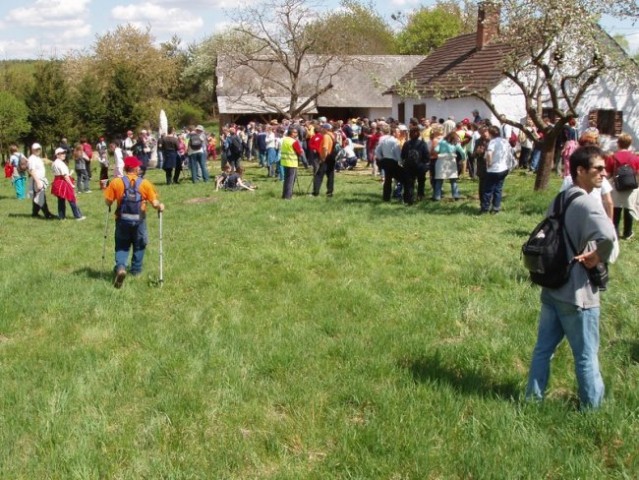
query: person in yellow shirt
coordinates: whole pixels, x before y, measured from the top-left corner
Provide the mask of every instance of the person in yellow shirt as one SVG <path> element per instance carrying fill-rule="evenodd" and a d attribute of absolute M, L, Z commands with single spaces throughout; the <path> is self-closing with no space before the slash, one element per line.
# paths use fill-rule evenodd
<path fill-rule="evenodd" d="M 298 130 L 292 127 L 287 130 L 286 136 L 282 140 L 280 151 L 281 155 L 280 164 L 284 171 L 283 191 L 282 198 L 288 200 L 292 199 L 293 193 L 293 189 L 297 173 L 299 162 L 299 158 L 303 156 L 304 152 L 298 139 Z"/>
<path fill-rule="evenodd" d="M 115 288 L 120 288 L 127 274 L 127 267 L 129 252 L 132 246 L 133 252 L 129 271 L 133 276 L 141 274 L 145 248 L 148 242 L 148 235 L 145 218 L 146 214 L 146 203 L 148 202 L 159 212 L 164 212 L 164 204 L 159 201 L 155 188 L 149 180 L 142 178 L 139 174 L 141 163 L 136 157 L 130 156 L 124 159 L 124 174 L 122 178 L 116 178 L 112 180 L 104 191 L 105 204 L 110 207 L 115 202 L 117 203 L 115 237 L 115 275 L 114 284 Z"/>

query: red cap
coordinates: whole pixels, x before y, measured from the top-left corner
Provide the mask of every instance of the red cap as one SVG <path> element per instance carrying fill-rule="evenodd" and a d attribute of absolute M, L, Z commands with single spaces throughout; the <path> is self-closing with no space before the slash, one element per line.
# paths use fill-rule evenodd
<path fill-rule="evenodd" d="M 462 125 L 463 124 L 467 125 L 470 124 L 470 120 L 468 118 L 464 118 L 462 121 Z"/>
<path fill-rule="evenodd" d="M 136 157 L 132 156 L 129 156 L 124 159 L 124 167 L 128 169 L 132 169 L 141 166 L 141 164 L 140 160 Z"/>

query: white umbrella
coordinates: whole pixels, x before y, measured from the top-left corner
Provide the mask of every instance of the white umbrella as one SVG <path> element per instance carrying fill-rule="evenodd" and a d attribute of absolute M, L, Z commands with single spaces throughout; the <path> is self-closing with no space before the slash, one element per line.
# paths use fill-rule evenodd
<path fill-rule="evenodd" d="M 164 110 L 160 110 L 159 123 L 159 131 L 160 135 L 169 133 L 168 132 L 168 120 L 166 114 Z"/>

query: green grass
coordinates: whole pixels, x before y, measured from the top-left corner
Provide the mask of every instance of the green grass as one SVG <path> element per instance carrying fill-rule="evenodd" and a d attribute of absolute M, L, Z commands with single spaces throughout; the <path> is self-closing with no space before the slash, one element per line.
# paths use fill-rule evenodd
<path fill-rule="evenodd" d="M 381 185 L 369 176 L 350 172 L 337 175 L 335 198 L 297 196 L 291 203 L 280 200 L 281 186 L 250 165 L 247 177 L 260 186 L 257 192 L 214 192 L 211 184 L 164 186 L 162 171 L 149 171 L 167 207 L 164 217 L 164 285 L 158 286 L 158 219 L 152 214 L 148 220 L 150 239 L 142 277 L 127 278 L 121 291 L 111 287 L 113 221 L 109 220 L 106 262 L 101 266 L 106 211 L 99 192 L 79 197 L 86 222 L 31 220 L 29 202 L 15 200 L 6 181 L 0 188 L 0 256 L 0 478 L 263 479 L 636 478 L 639 467 L 639 328 L 634 287 L 639 242 L 624 243 L 618 263 L 612 267 L 610 290 L 603 295 L 601 361 L 608 394 L 600 412 L 580 413 L 576 408 L 576 389 L 570 350 L 564 342 L 554 358 L 548 400 L 540 406 L 523 402 L 523 391 L 536 330 L 539 290 L 529 284 L 518 254 L 525 237 L 542 216 L 559 183 L 543 194 L 533 194 L 531 176 L 515 175 L 507 179 L 503 214 L 478 217 L 477 200 L 420 204 L 412 208 L 381 202 Z M 462 181 L 462 194 L 475 194 L 476 183 Z M 303 172 L 298 186 L 305 192 L 311 178 Z"/>

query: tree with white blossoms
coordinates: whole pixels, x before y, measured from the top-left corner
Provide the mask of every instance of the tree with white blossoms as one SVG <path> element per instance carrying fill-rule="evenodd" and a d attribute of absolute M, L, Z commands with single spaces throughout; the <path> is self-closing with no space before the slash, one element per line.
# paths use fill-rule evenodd
<path fill-rule="evenodd" d="M 321 18 L 320 5 L 313 5 L 307 0 L 267 0 L 263 2 L 251 3 L 245 8 L 235 10 L 231 15 L 236 24 L 229 39 L 218 51 L 218 57 L 222 57 L 227 68 L 220 73 L 223 77 L 218 88 L 229 89 L 233 85 L 244 85 L 244 89 L 231 95 L 237 105 L 253 106 L 255 97 L 271 112 L 284 117 L 293 118 L 312 110 L 318 97 L 333 87 L 333 79 L 345 68 L 359 60 L 338 52 L 334 53 L 312 54 L 321 40 L 314 29 L 307 28 L 309 24 Z"/>
<path fill-rule="evenodd" d="M 619 19 L 639 19 L 639 6 L 635 0 L 570 0 L 503 0 L 499 2 L 484 2 L 501 8 L 501 24 L 499 36 L 494 41 L 510 46 L 510 52 L 499 65 L 503 75 L 510 80 L 524 96 L 526 112 L 536 127 L 544 133 L 542 143 L 542 156 L 535 183 L 535 190 L 545 189 L 548 185 L 558 137 L 571 117 L 578 117 L 580 103 L 589 89 L 603 78 L 616 84 L 637 82 L 639 71 L 637 66 L 614 40 L 599 27 L 598 22 L 604 14 Z M 524 125 L 515 119 L 506 118 L 491 101 L 488 92 L 474 91 L 472 95 L 482 100 L 494 114 L 505 123 L 522 130 Z M 550 109 L 555 118 L 554 126 L 545 125 L 542 117 L 542 109 Z"/>

